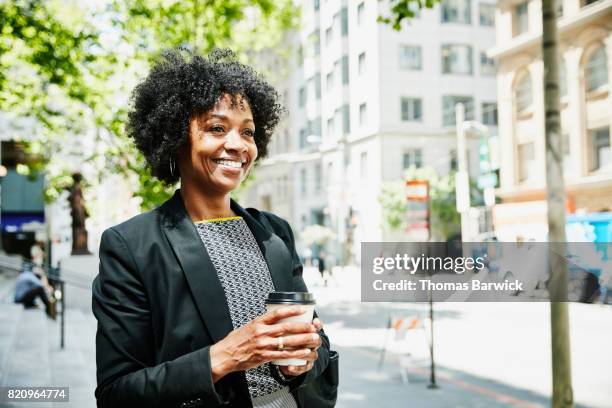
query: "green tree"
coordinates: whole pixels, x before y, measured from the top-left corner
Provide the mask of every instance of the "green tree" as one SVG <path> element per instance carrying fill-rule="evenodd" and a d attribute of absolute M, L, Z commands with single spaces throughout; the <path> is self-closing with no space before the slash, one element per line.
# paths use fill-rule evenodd
<path fill-rule="evenodd" d="M 273 1 L 269 0 L 113 0 L 97 5 L 71 0 L 18 0 L 0 3 L 0 112 L 14 122 L 29 118 L 29 128 L 25 131 L 17 126 L 11 137 L 22 141 L 37 160 L 27 163 L 29 171 L 45 170 L 47 177 L 46 199 L 55 200 L 69 181 L 70 172 L 86 166 L 94 176 L 86 178 L 90 184 L 99 183 L 110 171 L 122 174 L 134 183 L 135 194 L 142 199 L 143 210 L 153 207 L 168 197 L 174 187 L 166 186 L 151 176 L 143 158 L 127 138 L 124 129 L 131 90 L 147 71 L 151 62 L 165 49 L 182 46 L 204 54 L 214 47 L 231 47 L 247 62 L 255 63 L 266 50 L 272 55 L 269 72 L 282 73 L 271 68 L 279 63 L 272 58 L 281 58 L 289 52 L 288 47 L 275 47 L 282 41 L 284 32 L 295 25 L 297 14 L 290 0 Z M 64 151 L 82 134 L 94 132 L 95 146 L 80 157 L 67 158 L 57 153 Z"/>

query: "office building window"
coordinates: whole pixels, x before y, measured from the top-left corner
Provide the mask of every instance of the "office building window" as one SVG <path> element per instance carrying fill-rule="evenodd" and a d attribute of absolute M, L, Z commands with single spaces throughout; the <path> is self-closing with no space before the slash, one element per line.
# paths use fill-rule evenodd
<path fill-rule="evenodd" d="M 535 166 L 535 155 L 534 144 L 533 142 L 518 144 L 518 158 L 519 182 L 524 182 L 534 177 L 536 169 Z"/>
<path fill-rule="evenodd" d="M 343 132 L 345 133 L 349 133 L 350 131 L 350 107 L 348 104 L 344 104 L 342 108 L 342 114 L 343 120 L 342 118 L 343 128 Z"/>
<path fill-rule="evenodd" d="M 415 98 L 401 97 L 401 117 L 402 121 L 417 121 L 417 122 L 422 120 L 422 100 L 419 98 Z"/>
<path fill-rule="evenodd" d="M 361 125 L 365 125 L 367 122 L 367 108 L 366 103 L 362 103 L 359 107 L 359 124 Z"/>
<path fill-rule="evenodd" d="M 322 181 L 322 173 L 321 164 L 319 163 L 317 164 L 316 164 L 314 169 L 315 171 L 315 181 L 314 179 L 315 185 L 315 189 L 316 193 L 321 191 Z"/>
<path fill-rule="evenodd" d="M 453 171 L 457 171 L 458 167 L 458 164 L 457 153 L 456 149 L 452 149 L 449 153 L 450 159 L 450 170 Z"/>
<path fill-rule="evenodd" d="M 456 120 L 455 110 L 455 106 L 460 103 L 464 105 L 465 116 L 465 120 L 474 120 L 474 103 L 472 97 L 464 96 L 452 96 L 445 95 L 443 98 L 443 126 L 451 126 L 455 125 Z"/>
<path fill-rule="evenodd" d="M 361 75 L 365 72 L 366 56 L 365 52 L 363 52 L 359 54 L 358 59 L 358 71 L 359 75 Z"/>
<path fill-rule="evenodd" d="M 314 56 L 319 56 L 320 54 L 320 37 L 319 32 L 320 31 L 316 30 L 310 34 L 309 38 L 313 52 Z"/>
<path fill-rule="evenodd" d="M 334 82 L 334 72 L 332 71 L 326 75 L 326 90 L 329 91 L 333 88 Z"/>
<path fill-rule="evenodd" d="M 325 31 L 325 42 L 326 46 L 330 46 L 329 45 L 332 40 L 333 32 L 333 26 L 329 26 Z"/>
<path fill-rule="evenodd" d="M 498 122 L 497 103 L 493 102 L 486 102 L 482 104 L 482 123 L 488 126 L 497 126 Z"/>
<path fill-rule="evenodd" d="M 411 70 L 420 70 L 422 67 L 422 62 L 421 47 L 419 46 L 400 45 L 399 53 L 400 65 L 400 69 Z"/>
<path fill-rule="evenodd" d="M 304 87 L 300 87 L 298 93 L 298 99 L 299 107 L 304 107 L 306 103 L 306 88 Z"/>
<path fill-rule="evenodd" d="M 341 61 L 342 79 L 342 84 L 346 86 L 349 82 L 349 63 L 348 56 L 344 55 L 346 56 L 343 56 Z"/>
<path fill-rule="evenodd" d="M 360 175 L 362 179 L 366 179 L 368 176 L 368 156 L 367 152 L 361 152 L 360 157 Z"/>
<path fill-rule="evenodd" d="M 318 11 L 319 11 L 320 7 L 320 0 L 314 0 L 314 2 L 313 3 L 315 12 Z"/>
<path fill-rule="evenodd" d="M 327 136 L 328 138 L 332 138 L 335 134 L 334 119 L 334 117 L 330 117 L 327 121 Z"/>
<path fill-rule="evenodd" d="M 484 51 L 480 53 L 480 70 L 481 75 L 495 75 L 496 71 L 496 68 L 494 59 L 487 56 L 486 51 L 485 53 Z"/>
<path fill-rule="evenodd" d="M 321 97 L 321 77 L 320 73 L 316 73 L 314 78 L 315 92 L 316 99 L 319 100 Z"/>
<path fill-rule="evenodd" d="M 300 171 L 300 181 L 301 191 L 302 195 L 306 195 L 308 191 L 307 186 L 307 172 L 305 168 L 302 168 Z"/>
<path fill-rule="evenodd" d="M 589 141 L 591 149 L 591 164 L 590 169 L 593 171 L 612 166 L 612 158 L 610 144 L 610 127 L 604 127 L 599 129 L 589 130 Z"/>
<path fill-rule="evenodd" d="M 608 82 L 608 77 L 607 58 L 605 50 L 603 46 L 601 46 L 592 52 L 587 61 L 585 68 L 585 73 L 586 87 L 587 91 L 592 91 L 607 84 Z"/>
<path fill-rule="evenodd" d="M 363 20 L 365 9 L 365 4 L 363 1 L 359 3 L 357 7 L 357 22 L 360 26 L 363 22 Z"/>
<path fill-rule="evenodd" d="M 481 26 L 494 26 L 495 10 L 495 4 L 489 3 L 479 3 L 479 21 Z"/>
<path fill-rule="evenodd" d="M 463 74 L 472 75 L 472 47 L 467 45 L 446 44 L 441 46 L 442 64 L 442 73 L 447 74 Z"/>
<path fill-rule="evenodd" d="M 515 93 L 515 101 L 518 112 L 523 112 L 530 108 L 533 100 L 532 95 L 532 87 L 530 74 L 526 73 L 518 82 L 516 86 Z"/>
<path fill-rule="evenodd" d="M 413 149 L 403 153 L 403 169 L 405 170 L 413 166 L 417 168 L 422 167 L 422 149 Z"/>
<path fill-rule="evenodd" d="M 471 24 L 471 9 L 470 0 L 443 0 L 441 6 L 441 19 L 442 23 L 452 23 Z"/>
<path fill-rule="evenodd" d="M 303 149 L 307 147 L 307 132 L 305 128 L 301 128 L 299 132 L 299 143 L 300 149 Z"/>
<path fill-rule="evenodd" d="M 528 2 L 524 2 L 514 7 L 514 34 L 515 36 L 519 35 L 528 31 Z"/>
<path fill-rule="evenodd" d="M 348 11 L 345 7 L 341 9 L 341 33 L 342 37 L 344 37 L 348 35 Z"/>

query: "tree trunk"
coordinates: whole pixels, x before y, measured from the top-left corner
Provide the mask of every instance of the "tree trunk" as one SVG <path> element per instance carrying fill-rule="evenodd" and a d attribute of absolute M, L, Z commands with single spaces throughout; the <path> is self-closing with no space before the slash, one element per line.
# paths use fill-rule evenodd
<path fill-rule="evenodd" d="M 559 65 L 557 24 L 556 26 L 557 0 L 542 0 L 542 21 L 543 25 L 542 48 L 544 76 L 545 126 L 547 195 L 549 242 L 552 250 L 549 251 L 549 268 L 550 272 L 549 291 L 551 299 L 551 342 L 553 381 L 552 407 L 574 407 L 572 389 L 568 306 L 567 301 L 567 266 L 564 255 L 566 251 L 565 218 L 565 192 L 563 176 L 563 149 L 560 131 L 559 87 L 558 70 Z"/>

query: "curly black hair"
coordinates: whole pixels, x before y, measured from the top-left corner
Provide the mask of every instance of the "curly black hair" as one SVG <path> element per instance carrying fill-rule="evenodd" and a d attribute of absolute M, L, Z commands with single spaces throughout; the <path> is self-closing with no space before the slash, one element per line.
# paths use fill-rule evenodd
<path fill-rule="evenodd" d="M 191 117 L 211 110 L 224 94 L 232 95 L 232 103 L 236 103 L 235 96 L 240 95 L 245 98 L 251 107 L 255 128 L 255 141 L 258 151 L 258 160 L 265 157 L 271 136 L 284 110 L 280 103 L 279 94 L 263 77 L 250 67 L 239 62 L 233 51 L 215 49 L 207 57 L 191 54 L 183 50 L 166 51 L 160 60 L 155 63 L 149 74 L 134 90 L 132 96 L 132 108 L 128 114 L 127 135 L 134 140 L 136 146 L 143 154 L 154 176 L 168 184 L 176 183 L 179 178 L 178 165 L 171 175 L 170 168 L 170 158 L 176 160 L 178 148 L 189 141 L 189 122 Z"/>

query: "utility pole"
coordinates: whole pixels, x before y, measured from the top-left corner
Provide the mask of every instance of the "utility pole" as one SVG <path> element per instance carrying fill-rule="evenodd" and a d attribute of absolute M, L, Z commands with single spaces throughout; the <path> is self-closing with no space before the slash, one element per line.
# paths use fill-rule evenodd
<path fill-rule="evenodd" d="M 546 154 L 547 208 L 549 239 L 549 245 L 554 245 L 554 251 L 549 250 L 549 264 L 550 278 L 548 287 L 551 301 L 551 342 L 553 382 L 552 408 L 574 407 L 571 379 L 570 339 L 569 330 L 569 317 L 567 299 L 567 265 L 564 258 L 566 252 L 565 215 L 565 192 L 563 174 L 563 151 L 560 130 L 560 112 L 558 68 L 559 64 L 557 22 L 557 0 L 542 0 L 542 51 L 544 71 L 545 135 Z"/>

